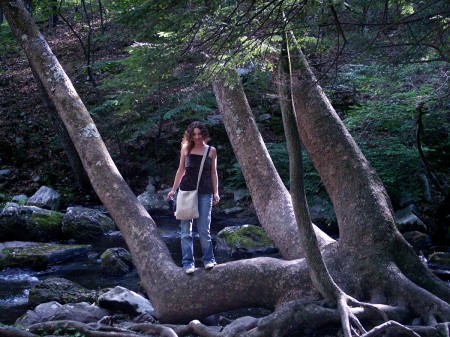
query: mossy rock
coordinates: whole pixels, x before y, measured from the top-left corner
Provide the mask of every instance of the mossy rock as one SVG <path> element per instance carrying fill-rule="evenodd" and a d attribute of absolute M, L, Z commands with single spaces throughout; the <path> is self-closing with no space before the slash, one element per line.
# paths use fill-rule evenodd
<path fill-rule="evenodd" d="M 109 232 L 115 230 L 115 223 L 111 218 L 100 211 L 83 207 L 69 207 L 62 220 L 62 233 L 66 239 L 73 239 L 78 242 L 87 243 L 96 241 Z"/>
<path fill-rule="evenodd" d="M 109 275 L 119 276 L 124 275 L 133 270 L 134 267 L 131 255 L 126 249 L 122 248 L 108 248 L 101 256 L 101 267 L 102 273 Z"/>
<path fill-rule="evenodd" d="M 243 225 L 241 226 L 234 226 L 226 227 L 217 234 L 216 241 L 216 252 L 221 253 L 225 253 L 231 255 L 245 255 L 268 254 L 272 254 L 278 251 L 270 239 L 265 231 L 262 227 L 253 225 Z"/>
<path fill-rule="evenodd" d="M 63 278 L 49 278 L 31 287 L 29 294 L 29 299 L 28 301 L 31 306 L 35 306 L 47 302 L 55 301 L 61 304 L 85 302 L 92 303 L 96 301 L 97 297 L 97 291 L 87 289 L 76 283 Z"/>
<path fill-rule="evenodd" d="M 23 242 L 5 242 L 0 244 L 0 270 L 1 270 L 7 267 L 14 268 L 30 268 L 34 270 L 45 270 L 49 265 L 80 256 L 86 256 L 93 248 L 89 245 L 67 245 L 47 243 Z"/>
<path fill-rule="evenodd" d="M 0 241 L 10 241 L 15 240 L 28 241 L 47 242 L 61 240 L 62 236 L 61 225 L 64 214 L 59 212 L 43 209 L 33 206 L 22 206 L 15 203 L 7 203 L 0 214 Z"/>

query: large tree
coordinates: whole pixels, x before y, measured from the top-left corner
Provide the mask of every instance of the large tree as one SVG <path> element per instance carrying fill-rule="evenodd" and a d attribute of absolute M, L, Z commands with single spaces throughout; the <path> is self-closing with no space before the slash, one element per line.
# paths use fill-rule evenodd
<path fill-rule="evenodd" d="M 248 327 L 250 336 L 291 336 L 302 328 L 317 327 L 340 320 L 337 311 L 310 302 L 318 297 L 310 280 L 305 259 L 286 260 L 266 258 L 251 259 L 222 264 L 210 271 L 199 270 L 192 276 L 187 275 L 175 264 L 160 237 L 154 221 L 140 204 L 117 170 L 89 114 L 64 71 L 25 10 L 20 0 L 0 0 L 0 4 L 13 31 L 65 125 L 77 150 L 97 194 L 116 222 L 129 248 L 145 289 L 156 310 L 156 316 L 163 322 L 180 322 L 239 307 L 259 306 L 279 309 L 269 316 L 252 322 Z M 422 325 L 430 326 L 427 332 L 437 330 L 439 322 L 447 322 L 450 318 L 450 288 L 430 273 L 414 253 L 395 227 L 389 200 L 381 182 L 345 128 L 321 89 L 301 51 L 297 49 L 292 68 L 291 94 L 295 113 L 302 140 L 325 185 L 336 210 L 341 235 L 338 244 L 317 231 L 327 244 L 322 244 L 322 254 L 331 274 L 341 288 L 356 298 L 374 303 L 391 318 L 405 323 L 418 316 L 422 318 Z M 215 79 L 214 86 L 218 104 L 238 158 L 244 167 L 250 151 L 262 168 L 272 166 L 254 124 L 254 119 L 238 76 L 234 73 L 224 78 Z M 257 173 L 250 168 L 243 171 L 254 200 L 268 200 L 283 217 L 273 216 L 274 221 L 287 221 L 278 223 L 279 233 L 292 235 L 295 224 L 291 203 L 278 178 L 268 177 L 272 182 L 263 186 L 257 179 L 264 179 L 264 172 Z M 290 239 L 278 238 L 268 229 L 282 252 L 290 259 L 301 257 L 300 252 L 287 256 L 299 246 L 298 240 L 290 249 Z M 364 318 L 380 319 L 378 314 L 354 307 L 352 313 Z M 255 202 L 259 217 L 268 217 L 271 212 L 264 210 L 266 204 Z M 247 137 L 233 136 L 234 129 L 242 130 Z M 283 196 L 282 204 L 271 199 Z"/>

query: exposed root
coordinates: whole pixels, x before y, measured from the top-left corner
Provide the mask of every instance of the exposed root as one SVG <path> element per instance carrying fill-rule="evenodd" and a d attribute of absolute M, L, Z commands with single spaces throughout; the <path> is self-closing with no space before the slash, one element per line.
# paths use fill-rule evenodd
<path fill-rule="evenodd" d="M 36 337 L 36 335 L 32 333 L 13 327 L 7 326 L 0 326 L 0 336 L 5 337 Z"/>
<path fill-rule="evenodd" d="M 360 336 L 361 337 L 373 337 L 379 335 L 389 329 L 394 329 L 399 331 L 400 332 L 409 336 L 417 337 L 421 336 L 409 328 L 397 322 L 393 321 L 388 321 L 384 323 L 375 327 L 371 330 L 367 332 Z"/>
<path fill-rule="evenodd" d="M 161 337 L 178 337 L 179 335 L 171 328 L 163 325 L 150 323 L 140 323 L 142 324 L 137 324 L 130 327 L 130 330 L 142 332 L 146 334 L 155 334 Z"/>
<path fill-rule="evenodd" d="M 28 327 L 28 330 L 33 333 L 40 335 L 43 333 L 51 334 L 55 332 L 56 330 L 60 330 L 65 333 L 72 333 L 76 331 L 87 337 L 111 337 L 112 335 L 115 337 L 138 337 L 143 335 L 124 329 L 113 327 L 105 325 L 101 325 L 97 323 L 93 324 L 87 324 L 75 321 L 63 320 L 58 321 L 52 321 L 44 323 L 40 323 L 34 324 Z"/>
<path fill-rule="evenodd" d="M 424 323 L 429 326 L 435 326 L 440 322 L 446 322 L 450 321 L 450 305 L 427 290 L 417 285 L 408 278 L 400 271 L 396 265 L 391 265 L 387 274 L 390 286 L 392 292 L 401 296 L 401 297 L 416 313 L 420 315 Z"/>

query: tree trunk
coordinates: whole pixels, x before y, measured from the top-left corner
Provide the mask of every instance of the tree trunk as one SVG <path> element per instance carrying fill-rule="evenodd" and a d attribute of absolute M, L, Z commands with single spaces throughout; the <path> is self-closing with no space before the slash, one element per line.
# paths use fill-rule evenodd
<path fill-rule="evenodd" d="M 286 261 L 269 258 L 262 258 L 238 261 L 216 266 L 212 271 L 198 270 L 192 275 L 186 275 L 181 267 L 176 265 L 163 241 L 153 220 L 138 201 L 116 168 L 88 112 L 56 58 L 51 51 L 44 38 L 38 31 L 20 0 L 0 0 L 0 5 L 3 9 L 13 32 L 28 57 L 47 93 L 57 110 L 76 148 L 94 189 L 120 230 L 132 256 L 143 285 L 155 309 L 155 315 L 162 321 L 178 322 L 206 316 L 221 311 L 245 307 L 260 307 L 273 308 L 281 302 L 300 297 L 310 298 L 314 296 L 304 260 Z"/>
<path fill-rule="evenodd" d="M 291 86 L 295 113 L 302 141 L 315 167 L 321 178 L 333 204 L 339 225 L 339 254 L 333 266 L 328 265 L 333 269 L 335 278 L 345 291 L 361 299 L 400 297 L 418 312 L 422 314 L 429 305 L 443 306 L 438 310 L 446 311 L 444 316 L 449 314 L 445 301 L 450 301 L 450 288 L 430 272 L 421 262 L 410 246 L 403 238 L 395 226 L 390 200 L 379 177 L 365 158 L 326 97 L 317 81 L 299 47 L 296 61 L 292 62 L 293 74 Z M 393 289 L 397 290 L 400 283 L 404 285 L 404 289 L 397 294 Z"/>
<path fill-rule="evenodd" d="M 282 115 L 283 124 L 289 156 L 290 187 L 295 217 L 297 224 L 309 269 L 312 281 L 315 287 L 329 303 L 336 303 L 338 290 L 336 285 L 330 275 L 322 257 L 311 219 L 304 186 L 304 176 L 302 150 L 302 146 L 295 115 L 293 109 L 292 101 L 291 84 L 290 53 L 287 39 L 283 38 L 282 48 L 280 58 L 274 62 L 274 71 L 276 74 L 276 83 Z"/>
<path fill-rule="evenodd" d="M 237 74 L 232 72 L 226 80 L 218 79 L 214 81 L 213 86 L 219 108 L 227 133 L 251 194 L 253 204 L 260 222 L 285 259 L 296 259 L 304 256 L 294 215 L 290 196 L 275 168 L 266 147 L 260 134 L 243 89 Z M 321 247 L 334 242 L 328 236 L 319 229 L 314 228 Z"/>

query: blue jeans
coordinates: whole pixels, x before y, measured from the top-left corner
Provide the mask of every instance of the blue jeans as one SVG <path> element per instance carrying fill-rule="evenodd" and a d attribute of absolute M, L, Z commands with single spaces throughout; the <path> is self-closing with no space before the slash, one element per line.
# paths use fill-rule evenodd
<path fill-rule="evenodd" d="M 199 217 L 196 221 L 203 255 L 202 260 L 205 265 L 211 262 L 215 262 L 213 250 L 213 245 L 211 239 L 210 230 L 211 216 L 212 202 L 213 198 L 212 194 L 199 194 L 198 199 Z M 183 220 L 180 222 L 181 234 L 182 264 L 184 269 L 194 267 L 194 262 L 193 241 L 192 228 L 193 220 Z"/>

